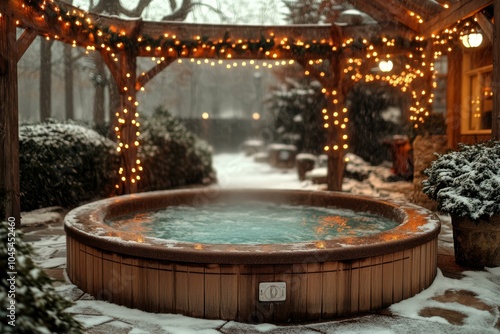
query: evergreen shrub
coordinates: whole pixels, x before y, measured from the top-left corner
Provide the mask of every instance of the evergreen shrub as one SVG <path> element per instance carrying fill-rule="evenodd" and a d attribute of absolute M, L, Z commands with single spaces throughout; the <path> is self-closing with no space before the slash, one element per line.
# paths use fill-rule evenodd
<path fill-rule="evenodd" d="M 115 183 L 116 172 L 118 168 L 118 156 L 116 152 L 116 143 L 81 125 L 50 121 L 46 123 L 31 125 L 21 125 L 20 130 L 20 157 L 21 207 L 23 211 L 56 205 L 66 207 L 70 207 L 99 196 L 106 196 L 110 194 Z"/>
<path fill-rule="evenodd" d="M 209 184 L 215 180 L 215 173 L 212 167 L 212 148 L 206 142 L 187 130 L 183 124 L 166 110 L 159 107 L 154 112 L 152 117 L 144 121 L 139 139 L 140 144 L 138 155 L 143 167 L 139 188 L 143 191 L 147 191 L 176 188 L 196 184 Z"/>
<path fill-rule="evenodd" d="M 474 220 L 484 219 L 500 213 L 500 142 L 491 140 L 486 142 L 473 145 L 459 145 L 459 150 L 450 152 L 439 156 L 424 173 L 429 179 L 422 181 L 423 187 L 422 191 L 432 199 L 438 201 L 438 209 L 446 213 L 460 217 L 468 217 Z"/>

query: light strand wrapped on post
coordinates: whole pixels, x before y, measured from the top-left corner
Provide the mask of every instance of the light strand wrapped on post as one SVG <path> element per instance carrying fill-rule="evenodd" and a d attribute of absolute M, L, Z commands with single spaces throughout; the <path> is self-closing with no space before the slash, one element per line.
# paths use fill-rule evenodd
<path fill-rule="evenodd" d="M 174 59 L 191 58 L 191 63 L 196 58 L 206 58 L 202 60 L 196 60 L 196 64 L 223 64 L 229 69 L 239 66 L 235 59 L 258 55 L 258 59 L 267 59 L 268 63 L 261 65 L 266 68 L 286 65 L 285 59 L 307 59 L 308 65 L 321 67 L 324 59 L 329 59 L 341 55 L 349 59 L 344 71 L 346 77 L 354 82 L 379 80 L 400 88 L 402 92 L 410 92 L 412 97 L 411 118 L 416 126 L 425 120 L 434 97 L 432 91 L 436 86 L 434 65 L 430 59 L 425 59 L 424 45 L 431 41 L 435 46 L 434 60 L 452 47 L 451 42 L 459 36 L 461 30 L 456 26 L 443 32 L 442 36 L 434 36 L 429 40 L 419 37 L 410 38 L 379 36 L 368 39 L 358 38 L 330 41 L 326 39 L 308 40 L 288 36 L 277 38 L 273 32 L 264 33 L 258 39 L 244 39 L 230 36 L 229 32 L 215 38 L 199 35 L 188 38 L 181 38 L 174 33 L 168 31 L 160 32 L 157 36 L 139 35 L 129 35 L 120 28 L 112 24 L 106 25 L 101 22 L 113 22 L 108 18 L 97 21 L 98 16 L 52 0 L 11 0 L 27 13 L 25 18 L 21 17 L 17 24 L 23 26 L 23 19 L 38 22 L 44 29 L 47 38 L 59 40 L 75 46 L 84 46 L 88 52 L 95 51 L 105 52 L 117 63 L 119 59 L 118 54 L 122 52 L 140 56 L 150 56 L 158 64 L 170 62 Z M 136 110 L 135 92 L 129 95 L 130 100 L 121 101 L 127 106 L 116 113 L 117 123 L 115 127 L 118 143 L 117 150 L 122 154 L 132 151 L 134 156 L 137 152 L 139 130 Z M 347 110 L 338 101 L 334 93 L 324 89 L 325 95 L 330 95 L 335 111 L 329 115 L 325 114 L 324 128 L 335 127 L 342 131 L 339 141 L 330 145 L 329 149 L 342 148 L 347 147 Z M 366 66 L 371 63 L 386 59 L 394 60 L 399 54 L 404 54 L 406 66 L 381 75 L 368 73 Z M 140 180 L 141 162 L 136 158 L 131 166 L 121 166 L 119 172 L 129 175 L 117 187 Z M 433 79 L 430 89 L 416 89 L 417 83 L 430 77 Z M 409 17 L 413 17 L 418 24 L 423 22 L 423 18 L 412 12 L 408 12 Z M 319 76 L 328 76 L 327 72 L 320 70 Z M 134 82 L 122 87 L 135 87 Z M 138 89 L 143 91 L 143 82 Z M 215 57 L 218 61 L 208 61 Z M 123 96 L 130 92 L 121 92 Z M 307 68 L 306 75 L 310 72 Z"/>

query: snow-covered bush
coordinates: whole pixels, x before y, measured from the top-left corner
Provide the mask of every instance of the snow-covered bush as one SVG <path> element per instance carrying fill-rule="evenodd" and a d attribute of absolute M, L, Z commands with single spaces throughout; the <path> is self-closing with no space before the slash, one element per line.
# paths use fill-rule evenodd
<path fill-rule="evenodd" d="M 5 222 L 2 222 L 0 228 L 0 265 L 2 269 L 2 276 L 0 286 L 0 299 L 2 303 L 0 310 L 0 316 L 2 320 L 0 324 L 0 333 L 20 333 L 39 334 L 62 333 L 83 333 L 80 324 L 69 314 L 63 311 L 73 304 L 58 294 L 52 285 L 52 279 L 32 262 L 33 251 L 31 247 L 22 241 L 22 234 L 19 229 L 15 230 Z"/>
<path fill-rule="evenodd" d="M 204 141 L 200 139 L 186 129 L 184 125 L 167 111 L 158 107 L 151 118 L 145 121 L 139 139 L 140 143 L 138 155 L 144 169 L 141 175 L 141 181 L 138 186 L 142 191 L 168 189 L 195 184 L 206 184 L 215 181 L 215 175 L 212 165 L 212 148 Z"/>
<path fill-rule="evenodd" d="M 473 145 L 460 145 L 459 150 L 442 155 L 435 161 L 424 172 L 429 178 L 423 182 L 423 192 L 438 203 L 438 209 L 444 212 L 461 217 L 469 217 L 474 220 L 490 217 L 495 214 L 500 214 L 500 141 L 489 141 L 484 143 Z"/>
<path fill-rule="evenodd" d="M 326 108 L 327 102 L 323 93 L 321 85 L 316 81 L 302 80 L 303 81 L 287 78 L 282 86 L 272 91 L 269 100 L 270 108 L 275 118 L 273 131 L 274 141 L 279 143 L 290 144 L 296 146 L 299 152 L 304 152 L 317 154 L 322 153 L 326 142 L 327 132 L 323 130 L 323 115 L 321 110 Z"/>
<path fill-rule="evenodd" d="M 32 125 L 21 125 L 20 130 L 20 163 L 21 185 L 21 205 L 23 210 L 30 210 L 42 207 L 57 205 L 68 207 L 97 196 L 107 195 L 111 192 L 118 163 L 115 143 L 92 130 L 81 125 L 66 123 L 51 122 Z"/>

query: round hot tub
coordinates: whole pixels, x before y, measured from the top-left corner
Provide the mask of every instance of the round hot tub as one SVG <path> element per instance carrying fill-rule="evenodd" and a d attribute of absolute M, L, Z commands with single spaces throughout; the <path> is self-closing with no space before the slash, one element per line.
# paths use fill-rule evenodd
<path fill-rule="evenodd" d="M 65 229 L 67 236 L 67 274 L 74 284 L 98 299 L 151 312 L 177 313 L 200 318 L 233 320 L 245 322 L 268 322 L 313 321 L 366 312 L 382 308 L 417 294 L 431 284 L 437 272 L 437 239 L 440 228 L 439 219 L 428 210 L 409 204 L 333 192 L 317 192 L 286 190 L 223 190 L 205 188 L 197 189 L 150 192 L 111 198 L 88 204 L 71 211 L 65 218 Z M 159 239 L 145 236 L 141 228 L 136 231 L 120 231 L 106 224 L 107 220 L 175 206 L 199 206 L 228 200 L 232 203 L 255 200 L 268 203 L 316 207 L 333 207 L 371 213 L 398 222 L 395 228 L 365 236 L 347 236 L 303 242 L 268 244 L 241 244 L 190 242 Z M 245 220 L 238 223 L 245 226 Z"/>

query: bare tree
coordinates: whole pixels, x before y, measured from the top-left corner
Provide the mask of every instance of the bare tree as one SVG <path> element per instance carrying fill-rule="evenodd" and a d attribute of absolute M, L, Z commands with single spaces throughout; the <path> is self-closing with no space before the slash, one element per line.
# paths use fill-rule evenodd
<path fill-rule="evenodd" d="M 40 102 L 39 107 L 40 117 L 40 121 L 44 121 L 51 117 L 51 108 L 52 104 L 51 93 L 51 86 L 52 64 L 51 60 L 52 56 L 51 48 L 53 44 L 53 40 L 47 40 L 41 36 L 40 55 Z"/>

